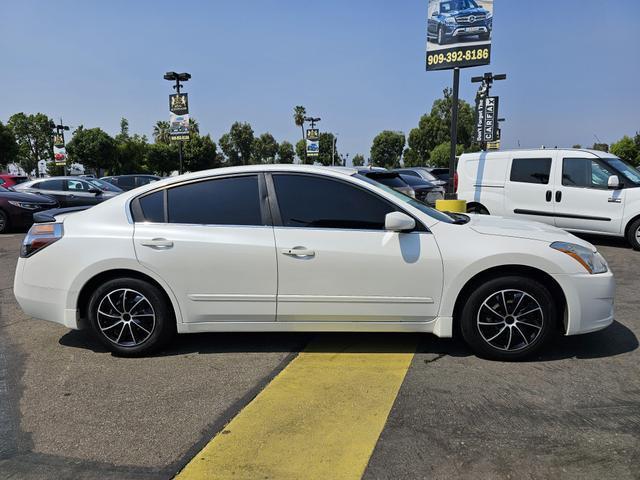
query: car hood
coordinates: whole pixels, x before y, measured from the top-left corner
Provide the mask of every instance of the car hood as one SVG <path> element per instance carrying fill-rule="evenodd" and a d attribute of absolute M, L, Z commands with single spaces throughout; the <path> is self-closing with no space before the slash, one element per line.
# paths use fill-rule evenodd
<path fill-rule="evenodd" d="M 481 7 L 477 7 L 479 8 L 473 8 L 448 12 L 442 15 L 447 16 L 462 16 L 473 15 L 488 14 L 487 10 L 486 10 Z"/>
<path fill-rule="evenodd" d="M 57 204 L 57 202 L 51 197 L 45 195 L 23 192 L 13 192 L 0 192 L 0 196 L 5 199 L 14 201 L 34 203 L 53 204 Z"/>
<path fill-rule="evenodd" d="M 488 235 L 511 237 L 537 240 L 550 243 L 560 241 L 577 244 L 591 249 L 595 251 L 596 249 L 592 244 L 556 227 L 546 224 L 538 222 L 514 219 L 485 215 L 468 215 L 471 219 L 468 226 L 475 231 L 481 234 Z"/>

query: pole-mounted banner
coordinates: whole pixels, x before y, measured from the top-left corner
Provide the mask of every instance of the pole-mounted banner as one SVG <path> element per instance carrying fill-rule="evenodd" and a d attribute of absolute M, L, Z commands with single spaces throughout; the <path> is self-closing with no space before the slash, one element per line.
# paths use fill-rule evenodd
<path fill-rule="evenodd" d="M 427 33 L 426 70 L 438 70 L 470 67 L 489 64 L 491 52 L 491 39 L 493 27 L 493 0 L 429 0 L 428 5 Z"/>
<path fill-rule="evenodd" d="M 495 96 L 479 98 L 476 105 L 476 131 L 475 140 L 479 143 L 489 143 L 499 140 L 498 108 L 499 106 L 499 97 Z"/>
<path fill-rule="evenodd" d="M 188 102 L 188 93 L 180 93 L 178 94 L 173 94 L 169 96 L 169 100 L 170 112 L 180 116 L 181 115 L 186 115 L 189 113 Z"/>
<path fill-rule="evenodd" d="M 319 153 L 319 129 L 307 129 L 306 134 L 306 153 L 308 157 L 318 157 Z"/>

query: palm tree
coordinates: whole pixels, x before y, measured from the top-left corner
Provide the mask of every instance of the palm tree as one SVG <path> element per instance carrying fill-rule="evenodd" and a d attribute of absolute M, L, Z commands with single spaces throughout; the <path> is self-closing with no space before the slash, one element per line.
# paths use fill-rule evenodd
<path fill-rule="evenodd" d="M 295 106 L 294 109 L 294 120 L 295 124 L 301 128 L 302 135 L 302 139 L 305 140 L 304 125 L 306 114 L 306 110 L 304 106 Z M 304 158 L 300 160 L 305 160 Z M 306 151 L 305 156 L 306 158 Z"/>
<path fill-rule="evenodd" d="M 165 121 L 158 121 L 154 127 L 153 132 L 153 136 L 156 143 L 169 144 L 170 142 L 170 133 L 169 135 L 170 127 L 169 122 Z"/>
<path fill-rule="evenodd" d="M 189 118 L 189 130 L 190 132 L 194 132 L 197 134 L 199 134 L 199 126 L 198 122 L 194 119 L 193 118 Z"/>

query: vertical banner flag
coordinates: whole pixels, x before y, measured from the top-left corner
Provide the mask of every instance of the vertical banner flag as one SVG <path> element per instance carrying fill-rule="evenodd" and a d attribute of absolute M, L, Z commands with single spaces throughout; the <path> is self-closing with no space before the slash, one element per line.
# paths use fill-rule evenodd
<path fill-rule="evenodd" d="M 494 142 L 499 140 L 498 110 L 499 102 L 499 97 L 489 97 L 478 99 L 476 106 L 476 131 L 475 140 L 480 143 Z"/>
<path fill-rule="evenodd" d="M 493 23 L 493 0 L 428 0 L 426 64 L 426 70 L 438 70 L 469 67 L 490 64 L 491 42 Z"/>
<path fill-rule="evenodd" d="M 189 119 L 188 98 L 188 94 L 184 93 L 174 94 L 169 96 L 170 116 L 170 126 L 169 133 L 171 141 L 185 141 L 189 140 Z"/>
<path fill-rule="evenodd" d="M 53 137 L 53 142 L 54 164 L 57 166 L 62 166 L 66 165 L 67 155 L 63 135 L 56 132 Z"/>
<path fill-rule="evenodd" d="M 307 129 L 306 134 L 306 153 L 308 157 L 318 157 L 319 153 L 319 129 Z"/>

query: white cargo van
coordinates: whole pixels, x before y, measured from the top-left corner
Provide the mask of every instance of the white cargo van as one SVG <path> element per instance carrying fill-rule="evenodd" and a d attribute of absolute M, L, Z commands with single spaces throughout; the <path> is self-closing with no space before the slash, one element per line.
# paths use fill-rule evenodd
<path fill-rule="evenodd" d="M 458 193 L 459 199 L 468 201 L 468 212 L 519 218 L 547 223 L 571 231 L 619 236 L 625 236 L 635 250 L 640 250 L 640 172 L 614 155 L 600 151 L 577 149 L 538 149 L 471 153 L 460 156 L 457 171 Z"/>

